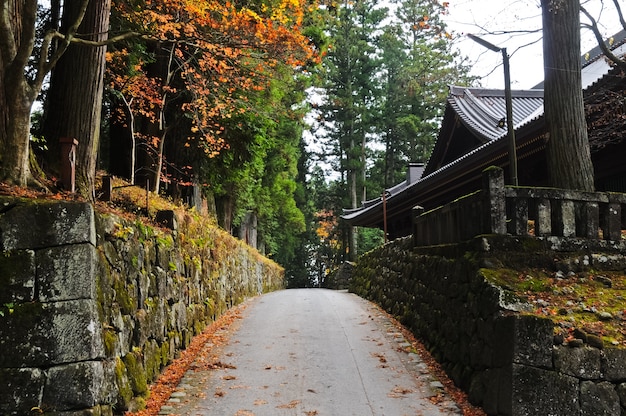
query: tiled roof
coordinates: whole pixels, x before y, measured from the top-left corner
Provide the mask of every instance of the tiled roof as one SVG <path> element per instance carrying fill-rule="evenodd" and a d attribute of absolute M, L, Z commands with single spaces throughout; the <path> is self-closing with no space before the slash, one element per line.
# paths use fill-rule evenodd
<path fill-rule="evenodd" d="M 483 144 L 459 158 L 414 182 L 405 181 L 390 189 L 389 202 L 401 194 L 423 186 L 428 186 L 435 178 L 466 160 L 475 156 L 507 136 L 506 127 L 497 127 L 506 114 L 506 104 L 503 90 L 486 89 L 451 86 L 447 103 L 454 111 L 466 127 L 482 140 Z M 543 117 L 543 82 L 532 89 L 512 91 L 513 118 L 515 130 L 527 125 Z M 581 58 L 583 60 L 582 75 L 583 90 L 587 89 L 601 80 L 611 71 L 611 67 L 598 46 Z M 364 201 L 362 207 L 355 209 L 345 209 L 342 218 L 350 222 L 369 212 L 379 208 L 382 203 L 380 197 L 368 201 Z M 615 56 L 624 56 L 626 52 L 626 31 L 622 31 L 614 36 L 614 43 L 610 46 Z"/>
<path fill-rule="evenodd" d="M 486 141 L 496 140 L 506 135 L 506 106 L 504 90 L 468 88 L 463 87 L 451 86 L 448 102 L 466 126 L 479 137 Z M 543 90 L 526 90 L 522 91 L 512 91 L 513 120 L 515 128 L 528 121 L 529 116 L 536 116 L 537 110 L 543 107 Z"/>

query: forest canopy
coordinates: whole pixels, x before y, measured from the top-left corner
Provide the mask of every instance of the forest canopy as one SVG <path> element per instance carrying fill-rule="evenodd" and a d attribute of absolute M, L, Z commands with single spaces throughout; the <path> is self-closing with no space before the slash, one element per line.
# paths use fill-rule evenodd
<path fill-rule="evenodd" d="M 52 191 L 69 188 L 61 179 L 61 140 L 76 139 L 76 185 L 78 194 L 93 201 L 98 193 L 96 171 L 122 177 L 131 183 L 180 200 L 199 189 L 222 227 L 249 242 L 287 267 L 293 285 L 320 284 L 328 268 L 382 241 L 376 230 L 355 235 L 336 218 L 340 208 L 354 205 L 400 180 L 408 162 L 425 161 L 433 145 L 449 83 L 465 82 L 467 70 L 458 54 L 450 48 L 450 36 L 442 21 L 448 3 L 429 0 L 402 0 L 387 9 L 370 0 L 349 2 L 294 0 L 249 1 L 181 0 L 93 0 L 67 1 L 0 0 L 0 181 L 23 186 L 45 187 Z M 317 118 L 312 130 L 319 150 L 313 152 L 303 137 L 312 116 Z M 332 180 L 314 164 L 320 159 L 331 165 L 340 179 Z M 325 98 L 320 106 L 306 100 L 313 88 Z"/>

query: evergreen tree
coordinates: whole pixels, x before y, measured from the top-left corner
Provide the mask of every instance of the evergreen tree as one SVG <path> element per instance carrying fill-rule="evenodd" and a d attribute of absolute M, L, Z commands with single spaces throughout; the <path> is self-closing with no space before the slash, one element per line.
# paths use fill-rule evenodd
<path fill-rule="evenodd" d="M 359 0 L 355 2 L 344 2 L 336 10 L 335 18 L 329 28 L 331 43 L 326 61 L 327 75 L 326 95 L 328 100 L 323 108 L 323 116 L 329 132 L 329 138 L 332 144 L 332 152 L 342 179 L 343 193 L 346 197 L 342 202 L 347 206 L 356 208 L 366 196 L 365 183 L 366 162 L 365 157 L 368 142 L 371 138 L 373 114 L 375 107 L 377 95 L 376 73 L 379 67 L 379 59 L 376 54 L 376 38 L 379 27 L 386 14 L 386 9 L 376 9 L 376 2 L 369 0 Z M 344 227 L 346 231 L 344 253 L 350 259 L 355 260 L 357 253 L 357 232 L 351 227 Z"/>
<path fill-rule="evenodd" d="M 468 68 L 460 63 L 458 53 L 452 51 L 448 33 L 440 17 L 446 10 L 439 3 L 428 0 L 404 0 L 398 2 L 393 22 L 385 27 L 381 42 L 383 61 L 383 69 L 380 81 L 385 92 L 384 98 L 381 103 L 381 113 L 380 134 L 385 150 L 382 170 L 384 188 L 402 182 L 408 162 L 426 162 L 436 139 L 450 84 L 462 84 L 469 81 L 467 77 Z"/>

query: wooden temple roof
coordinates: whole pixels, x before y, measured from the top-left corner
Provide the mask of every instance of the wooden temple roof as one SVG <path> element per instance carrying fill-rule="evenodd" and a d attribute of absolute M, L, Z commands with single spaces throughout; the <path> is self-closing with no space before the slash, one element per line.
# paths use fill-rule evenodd
<path fill-rule="evenodd" d="M 389 234 L 391 238 L 411 234 L 411 208 L 418 205 L 428 209 L 432 209 L 480 188 L 481 171 L 492 165 L 508 168 L 508 144 L 506 127 L 502 127 L 505 112 L 504 90 L 497 90 L 451 86 L 438 139 L 421 176 L 416 179 L 415 171 L 403 182 L 389 189 L 386 205 Z M 598 190 L 606 190 L 615 185 L 614 175 L 623 175 L 626 187 L 626 166 L 623 162 L 626 144 L 626 75 L 606 60 L 596 48 L 583 56 L 583 84 L 590 145 Z M 520 185 L 535 186 L 547 186 L 544 148 L 547 135 L 543 115 L 543 90 L 541 84 L 531 90 L 511 91 L 518 160 L 518 173 Z M 358 209 L 345 209 L 342 218 L 354 226 L 383 228 L 383 210 L 381 198 L 362 202 Z M 626 55 L 626 32 L 622 31 L 614 37 L 618 40 L 612 45 L 614 53 L 619 56 Z"/>

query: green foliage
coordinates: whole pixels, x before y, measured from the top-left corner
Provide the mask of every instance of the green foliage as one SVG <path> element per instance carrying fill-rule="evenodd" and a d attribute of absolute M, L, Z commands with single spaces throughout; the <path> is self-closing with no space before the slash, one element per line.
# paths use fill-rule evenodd
<path fill-rule="evenodd" d="M 359 240 L 358 242 L 359 254 L 363 254 L 379 246 L 384 243 L 384 231 L 376 228 L 359 228 L 358 236 Z"/>
<path fill-rule="evenodd" d="M 331 212 L 335 218 L 340 216 L 343 208 L 358 208 L 364 200 L 376 198 L 385 189 L 402 182 L 409 162 L 426 162 L 437 137 L 450 84 L 466 84 L 471 80 L 466 76 L 468 69 L 459 55 L 452 50 L 450 40 L 441 18 L 445 11 L 445 5 L 429 0 L 395 0 L 394 13 L 368 0 L 359 0 L 351 3 L 342 3 L 328 10 L 329 51 L 323 63 L 325 79 L 322 91 L 323 102 L 315 108 L 316 122 L 312 129 L 318 146 L 322 146 L 318 155 L 334 169 L 337 178 L 325 188 L 326 199 L 323 204 L 316 201 L 317 212 Z M 350 256 L 363 253 L 382 241 L 379 231 L 359 230 L 359 235 L 346 224 L 338 221 L 321 249 L 323 261 L 331 270 Z M 353 235 L 357 235 L 355 247 Z"/>
<path fill-rule="evenodd" d="M 302 134 L 304 109 L 299 110 L 293 107 L 303 100 L 301 80 L 291 78 L 288 72 L 278 70 L 269 90 L 258 91 L 256 96 L 248 98 L 257 112 L 239 114 L 230 118 L 225 134 L 231 146 L 214 158 L 203 162 L 202 177 L 208 185 L 207 191 L 215 196 L 220 225 L 229 230 L 236 232 L 251 225 L 251 221 L 257 221 L 258 242 L 270 256 L 279 259 L 288 259 L 292 257 L 296 235 L 303 232 L 305 228 L 304 216 L 295 202 L 294 195 L 297 189 L 296 176 L 298 172 L 297 165 Z"/>
<path fill-rule="evenodd" d="M 10 314 L 12 314 L 15 310 L 15 304 L 12 302 L 11 302 L 3 304 L 0 308 L 0 317 L 6 316 L 5 315 L 5 313 Z"/>

